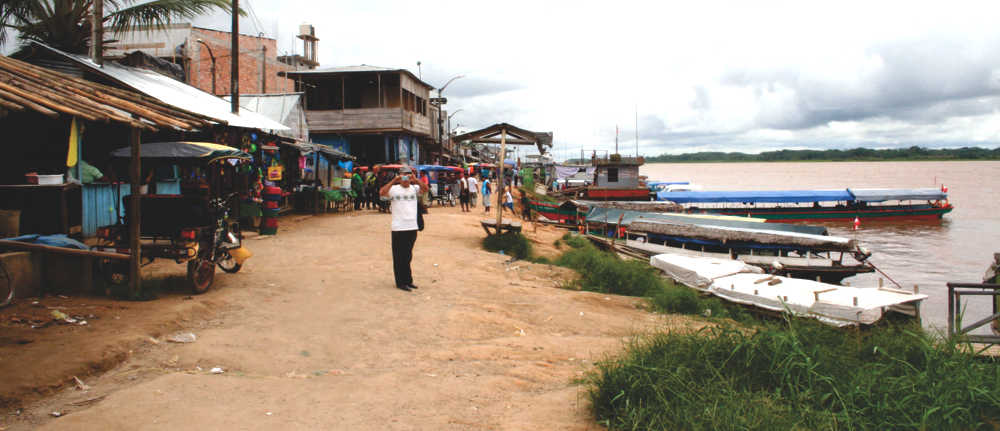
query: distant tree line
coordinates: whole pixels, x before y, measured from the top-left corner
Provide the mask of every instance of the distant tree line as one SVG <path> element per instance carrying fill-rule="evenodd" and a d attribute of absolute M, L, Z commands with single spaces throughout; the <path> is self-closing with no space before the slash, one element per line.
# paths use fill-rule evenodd
<path fill-rule="evenodd" d="M 945 149 L 930 149 L 917 146 L 907 148 L 893 149 L 876 149 L 858 148 L 843 150 L 836 149 L 824 150 L 787 150 L 769 151 L 756 154 L 749 154 L 738 152 L 703 152 L 674 155 L 664 154 L 646 158 L 647 163 L 713 162 L 765 162 L 788 161 L 896 161 L 943 160 L 1000 160 L 1000 147 L 993 149 L 974 147 L 968 147 Z"/>

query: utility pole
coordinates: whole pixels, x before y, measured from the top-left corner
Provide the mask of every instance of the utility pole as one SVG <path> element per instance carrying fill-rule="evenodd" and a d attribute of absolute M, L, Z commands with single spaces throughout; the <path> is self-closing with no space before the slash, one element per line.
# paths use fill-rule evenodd
<path fill-rule="evenodd" d="M 91 47 L 91 56 L 93 61 L 100 67 L 103 63 L 103 0 L 94 0 L 92 12 Z"/>
<path fill-rule="evenodd" d="M 261 45 L 261 73 L 260 82 L 261 94 L 266 94 L 266 63 L 267 59 L 266 56 L 267 47 L 264 43 L 263 37 L 263 33 L 259 33 L 258 38 L 259 42 Z"/>
<path fill-rule="evenodd" d="M 239 16 L 239 8 L 238 4 L 239 0 L 232 0 L 232 4 L 231 45 L 231 81 L 230 85 L 231 93 L 231 113 L 238 115 L 239 111 L 239 26 L 238 22 Z"/>

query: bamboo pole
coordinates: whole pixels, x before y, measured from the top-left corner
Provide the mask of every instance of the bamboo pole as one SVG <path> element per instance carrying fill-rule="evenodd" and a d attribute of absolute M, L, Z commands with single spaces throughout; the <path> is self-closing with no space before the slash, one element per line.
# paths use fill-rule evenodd
<path fill-rule="evenodd" d="M 500 153 L 498 156 L 498 176 L 497 180 L 500 186 L 497 194 L 497 217 L 496 234 L 500 236 L 502 229 L 502 221 L 503 209 L 502 205 L 506 187 L 504 177 L 504 160 L 506 145 L 506 126 L 501 129 L 501 144 Z"/>

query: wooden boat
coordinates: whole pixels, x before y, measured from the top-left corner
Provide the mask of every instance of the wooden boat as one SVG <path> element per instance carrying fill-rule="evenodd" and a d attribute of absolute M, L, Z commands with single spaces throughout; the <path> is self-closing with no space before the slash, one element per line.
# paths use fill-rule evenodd
<path fill-rule="evenodd" d="M 730 215 L 761 218 L 771 222 L 812 222 L 850 220 L 857 218 L 861 220 L 939 220 L 954 208 L 948 201 L 946 191 L 933 188 L 909 189 L 871 189 L 850 188 L 837 190 L 732 191 L 703 191 L 657 192 L 657 200 L 674 202 L 685 206 L 687 212 Z"/>
<path fill-rule="evenodd" d="M 827 283 L 839 283 L 845 278 L 861 273 L 873 272 L 874 268 L 865 262 L 871 254 L 859 248 L 856 241 L 828 235 L 827 227 L 777 223 L 767 223 L 762 219 L 716 215 L 649 212 L 603 206 L 592 206 L 581 221 L 588 233 L 605 238 L 617 238 L 620 246 L 632 253 L 648 256 L 670 252 L 739 260 L 785 276 L 814 280 L 818 278 Z M 632 202 L 631 206 L 645 206 L 653 203 Z"/>
<path fill-rule="evenodd" d="M 797 316 L 815 318 L 824 323 L 836 326 L 869 325 L 881 320 L 887 312 L 898 312 L 909 315 L 919 315 L 919 305 L 928 295 L 901 290 L 881 287 L 869 287 L 863 288 L 835 285 L 808 280 L 789 278 L 776 275 L 760 274 L 759 270 L 732 260 L 685 256 L 673 254 L 662 254 L 650 257 L 650 264 L 679 282 L 693 288 L 704 291 L 725 300 L 775 312 L 787 312 Z"/>

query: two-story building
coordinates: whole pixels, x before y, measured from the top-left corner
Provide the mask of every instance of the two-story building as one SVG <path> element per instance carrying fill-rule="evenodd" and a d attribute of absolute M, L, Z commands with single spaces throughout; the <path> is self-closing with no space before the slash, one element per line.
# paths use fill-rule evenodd
<path fill-rule="evenodd" d="M 430 91 L 434 88 L 407 70 L 361 65 L 285 72 L 285 75 L 294 81 L 296 90 L 305 94 L 306 115 L 312 141 L 333 147 L 356 157 L 361 164 L 395 162 L 404 157 L 413 162 L 428 162 L 433 150 L 441 151 L 437 144 L 438 130 L 435 107 L 430 104 Z"/>

